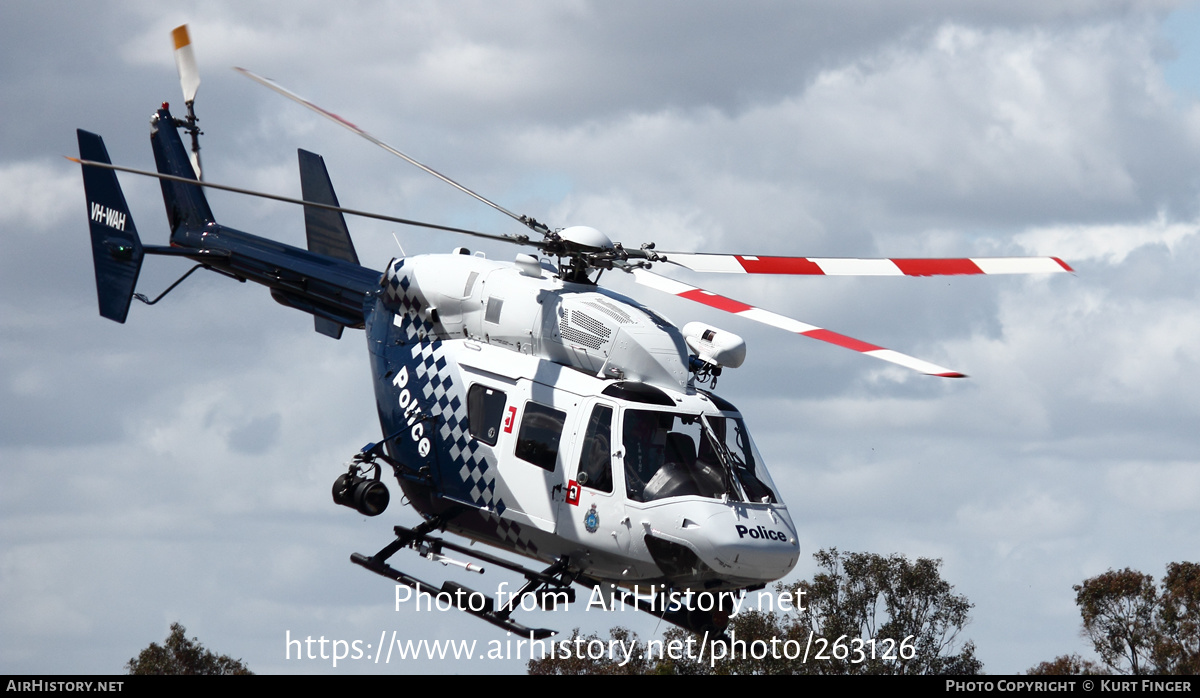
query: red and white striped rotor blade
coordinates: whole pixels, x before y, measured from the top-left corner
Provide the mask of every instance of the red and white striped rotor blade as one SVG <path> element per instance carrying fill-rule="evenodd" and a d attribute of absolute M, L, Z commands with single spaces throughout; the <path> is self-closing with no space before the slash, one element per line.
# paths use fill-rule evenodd
<path fill-rule="evenodd" d="M 849 349 L 929 375 L 956 378 L 966 377 L 962 373 L 910 356 L 874 345 L 737 301 L 724 296 L 641 269 L 633 269 L 632 273 L 638 283 L 666 293 L 687 299 L 791 332 Z"/>
<path fill-rule="evenodd" d="M 813 258 L 666 252 L 668 262 L 698 272 L 762 274 L 852 276 L 911 276 L 1054 273 L 1073 272 L 1071 267 L 1056 257 L 931 258 L 894 259 Z"/>

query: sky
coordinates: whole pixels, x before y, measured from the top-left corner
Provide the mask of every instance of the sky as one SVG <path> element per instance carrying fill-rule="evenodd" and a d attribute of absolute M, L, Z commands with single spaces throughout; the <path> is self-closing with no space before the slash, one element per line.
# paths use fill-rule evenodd
<path fill-rule="evenodd" d="M 0 15 L 0 317 L 0 673 L 113 673 L 178 620 L 205 645 L 265 673 L 522 673 L 524 659 L 341 661 L 288 657 L 288 639 L 477 641 L 479 650 L 514 639 L 463 614 L 396 610 L 394 587 L 347 560 L 389 543 L 391 526 L 419 521 L 397 494 L 387 513 L 372 520 L 330 502 L 330 486 L 354 451 L 380 436 L 361 332 L 334 341 L 313 331 L 311 317 L 275 304 L 265 289 L 196 274 L 154 308 L 135 303 L 124 326 L 98 317 L 80 171 L 61 156 L 76 153 L 75 128 L 101 133 L 116 163 L 152 169 L 147 117 L 165 100 L 183 111 L 169 31 L 188 22 L 202 79 L 197 99 L 206 179 L 298 197 L 297 147 L 323 154 L 343 205 L 500 234 L 522 232 L 514 222 L 228 69 L 239 65 L 273 78 L 506 207 L 557 227 L 589 224 L 628 246 L 653 241 L 663 250 L 848 257 L 1058 255 L 1077 271 L 1048 277 L 920 278 L 735 278 L 670 271 L 679 280 L 969 374 L 964 380 L 935 379 L 643 289 L 611 272 L 603 282 L 652 306 L 679 324 L 702 319 L 746 338 L 747 363 L 722 375 L 717 391 L 741 409 L 800 532 L 801 561 L 785 582 L 811 577 L 820 548 L 941 559 L 943 577 L 975 605 L 964 633 L 989 673 L 1015 673 L 1065 653 L 1089 655 L 1071 585 L 1110 569 L 1134 568 L 1160 578 L 1169 562 L 1196 559 L 1200 534 L 1200 234 L 1200 7 L 1167 1 L 1041 2 L 459 2 L 387 3 L 3 2 Z M 376 221 L 349 220 L 362 263 L 381 270 L 392 256 L 447 252 L 461 244 L 507 260 L 514 250 Z M 303 212 L 289 205 L 212 192 L 218 221 L 302 247 Z M 580 611 L 527 615 L 528 624 L 600 634 L 622 624 L 648 639 L 665 629 L 651 616 Z M 144 243 L 165 244 L 167 224 L 155 182 L 120 177 Z M 152 297 L 189 268 L 185 260 L 149 259 L 138 288 Z M 455 573 L 411 555 L 394 563 L 421 578 Z M 465 582 L 489 590 L 508 578 L 492 572 Z"/>

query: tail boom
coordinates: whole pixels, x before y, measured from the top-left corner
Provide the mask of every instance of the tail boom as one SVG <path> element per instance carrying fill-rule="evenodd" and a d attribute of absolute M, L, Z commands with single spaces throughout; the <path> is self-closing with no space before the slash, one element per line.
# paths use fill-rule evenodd
<path fill-rule="evenodd" d="M 332 336 L 339 335 L 341 327 L 363 327 L 364 297 L 379 288 L 380 272 L 359 265 L 343 221 L 332 250 L 306 250 L 217 224 L 196 176 L 173 119 L 165 105 L 152 118 L 151 140 L 159 175 L 163 196 L 171 231 L 171 247 L 142 245 L 108 154 L 100 136 L 82 130 L 78 133 L 101 316 L 124 323 L 145 254 L 187 256 L 205 267 L 242 281 L 251 281 L 268 287 L 279 303 L 307 312 L 317 318 L 317 330 Z M 321 164 L 319 173 L 325 176 L 323 198 L 336 199 Z"/>

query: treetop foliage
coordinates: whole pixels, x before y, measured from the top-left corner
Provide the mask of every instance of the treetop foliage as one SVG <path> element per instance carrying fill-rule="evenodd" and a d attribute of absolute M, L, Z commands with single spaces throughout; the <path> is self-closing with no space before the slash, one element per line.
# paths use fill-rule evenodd
<path fill-rule="evenodd" d="M 919 651 L 909 659 L 897 654 L 895 658 L 875 657 L 855 666 L 851 657 L 839 664 L 818 665 L 822 673 L 951 674 L 976 674 L 983 666 L 974 656 L 974 646 L 969 641 L 959 652 L 956 648 L 957 637 L 968 622 L 971 604 L 965 596 L 953 593 L 953 587 L 939 576 L 940 560 L 921 558 L 910 562 L 904 555 L 894 554 L 887 557 L 866 553 L 842 553 L 833 548 L 813 555 L 822 569 L 811 582 L 801 582 L 792 588 L 794 592 L 804 591 L 808 606 L 798 619 L 810 631 L 819 636 L 832 639 L 842 636 L 869 639 L 893 638 L 898 642 L 911 637 Z"/>
<path fill-rule="evenodd" d="M 1073 587 L 1076 593 L 1076 602 L 1082 616 L 1084 631 L 1105 664 L 1119 673 L 1142 674 L 1147 669 L 1155 632 L 1155 612 L 1157 605 L 1157 593 L 1152 576 L 1127 568 L 1120 571 L 1110 570 Z"/>
<path fill-rule="evenodd" d="M 1027 672 L 1028 675 L 1051 676 L 1074 675 L 1109 675 L 1110 671 L 1096 663 L 1083 658 L 1077 654 L 1059 656 L 1050 662 L 1041 662 Z"/>
<path fill-rule="evenodd" d="M 1077 655 L 1062 656 L 1034 667 L 1029 673 L 1051 674 L 1177 674 L 1194 675 L 1200 673 L 1200 564 L 1188 562 L 1168 563 L 1164 579 L 1156 587 L 1153 577 L 1132 569 L 1112 570 L 1088 579 L 1073 587 L 1082 619 L 1083 633 L 1089 640 L 1104 666 L 1082 659 Z"/>
<path fill-rule="evenodd" d="M 632 653 L 627 662 L 623 663 L 621 658 L 607 655 L 597 658 L 590 656 L 588 652 L 572 652 L 567 656 L 550 657 L 539 660 L 530 660 L 528 664 L 528 673 L 532 675 L 640 675 L 656 673 L 657 665 L 649 660 L 639 649 L 644 646 L 637 634 L 620 626 L 610 629 L 610 639 L 603 639 L 594 633 L 581 637 L 579 628 L 574 629 L 570 639 L 566 641 L 570 647 L 586 647 L 594 643 L 598 643 L 609 646 L 611 642 L 618 642 L 624 647 L 638 647 L 639 651 Z"/>
<path fill-rule="evenodd" d="M 253 675 L 240 659 L 235 660 L 225 655 L 218 656 L 203 647 L 195 637 L 189 640 L 186 636 L 186 629 L 180 623 L 176 622 L 171 624 L 171 632 L 164 645 L 152 643 L 135 658 L 131 658 L 125 667 L 130 675 Z"/>
<path fill-rule="evenodd" d="M 831 548 L 814 554 L 821 570 L 809 581 L 777 586 L 778 593 L 789 592 L 805 606 L 785 613 L 745 611 L 732 618 L 726 632 L 730 639 L 725 648 L 708 652 L 701 663 L 695 653 L 633 658 L 622 667 L 609 658 L 549 657 L 529 662 L 529 673 L 548 674 L 652 673 L 663 674 L 978 674 L 983 665 L 976 657 L 973 643 L 958 644 L 958 637 L 969 618 L 970 602 L 939 575 L 940 561 L 922 558 L 912 561 L 899 554 L 842 553 Z M 700 638 L 678 627 L 666 631 L 660 645 L 696 646 Z M 623 628 L 613 628 L 612 637 L 627 643 L 637 637 Z M 737 652 L 738 647 L 749 648 L 756 642 L 773 652 Z M 806 662 L 803 648 L 813 648 Z M 591 634 L 580 642 L 601 639 Z M 578 639 L 578 630 L 569 642 Z M 786 652 L 785 645 L 797 651 Z"/>
<path fill-rule="evenodd" d="M 1168 564 L 1167 573 L 1162 582 L 1157 617 L 1159 631 L 1151 655 L 1156 669 L 1163 673 L 1200 675 L 1200 563 L 1181 562 Z"/>

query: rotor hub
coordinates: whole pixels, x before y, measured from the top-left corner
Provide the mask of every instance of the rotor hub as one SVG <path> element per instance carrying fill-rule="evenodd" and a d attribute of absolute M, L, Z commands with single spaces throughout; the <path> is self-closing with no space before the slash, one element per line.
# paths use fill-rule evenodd
<path fill-rule="evenodd" d="M 575 246 L 584 251 L 610 250 L 615 248 L 613 242 L 603 233 L 597 229 L 587 226 L 570 226 L 557 232 L 560 239 Z"/>

